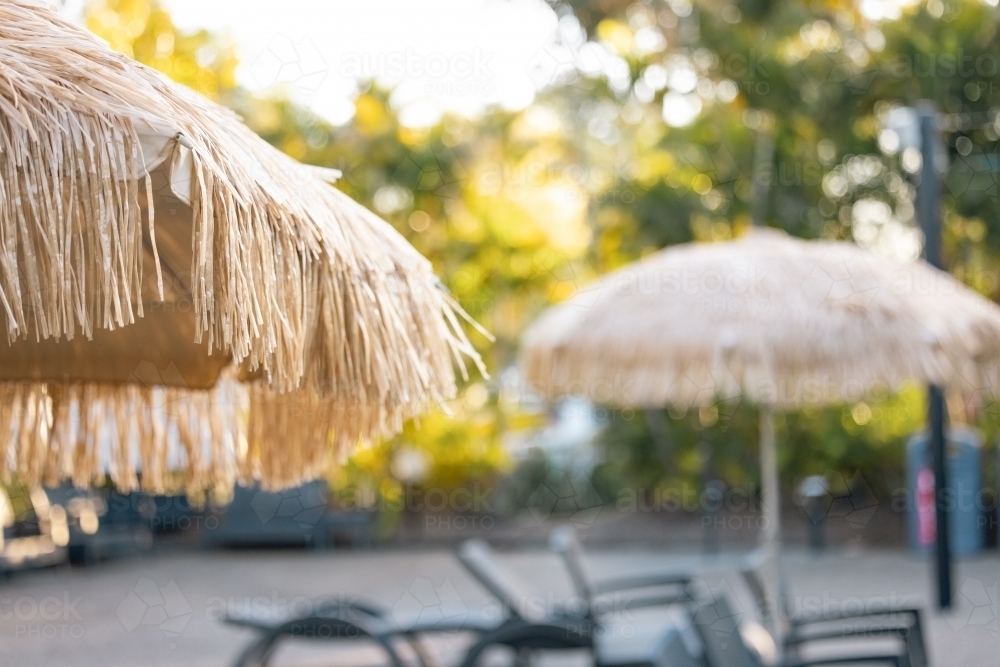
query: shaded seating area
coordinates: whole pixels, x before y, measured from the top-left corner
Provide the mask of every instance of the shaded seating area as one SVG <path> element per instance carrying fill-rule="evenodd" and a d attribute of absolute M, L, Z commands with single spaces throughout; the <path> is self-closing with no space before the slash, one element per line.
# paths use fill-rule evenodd
<path fill-rule="evenodd" d="M 205 539 L 208 546 L 227 547 L 304 546 L 315 548 L 325 548 L 343 544 L 356 548 L 369 548 L 373 543 L 374 514 L 370 512 L 337 510 L 329 504 L 325 482 L 314 481 L 278 492 L 266 491 L 258 487 L 236 486 L 232 500 L 224 509 L 217 527 L 206 530 Z"/>
<path fill-rule="evenodd" d="M 425 639 L 445 633 L 469 633 L 471 640 L 460 665 L 480 665 L 495 648 L 514 652 L 523 663 L 538 651 L 588 650 L 599 665 L 697 665 L 692 655 L 697 641 L 682 609 L 678 608 L 662 613 L 642 613 L 654 606 L 650 598 L 602 611 L 598 605 L 578 597 L 547 607 L 545 593 L 528 587 L 500 562 L 486 541 L 469 539 L 456 549 L 457 560 L 494 599 L 502 610 L 499 616 L 489 608 L 474 613 L 464 608 L 439 614 L 433 619 L 422 618 L 420 613 L 408 615 L 373 604 L 338 596 L 326 604 L 318 601 L 309 614 L 297 617 L 262 615 L 251 610 L 231 612 L 225 622 L 257 631 L 258 635 L 240 654 L 234 664 L 240 667 L 264 665 L 283 640 L 297 638 L 319 638 L 330 641 L 367 639 L 383 649 L 388 664 L 399 665 L 407 655 L 422 665 L 437 664 Z M 673 598 L 665 604 L 673 607 Z"/>
<path fill-rule="evenodd" d="M 493 613 L 471 613 L 463 608 L 444 612 L 434 619 L 426 619 L 419 611 L 409 614 L 368 601 L 337 595 L 325 600 L 317 600 L 308 613 L 298 616 L 285 613 L 263 612 L 257 609 L 231 610 L 223 620 L 229 624 L 254 630 L 258 634 L 240 653 L 234 663 L 235 667 L 254 667 L 266 665 L 283 641 L 297 639 L 343 642 L 370 641 L 383 651 L 388 665 L 403 665 L 405 659 L 414 658 L 424 667 L 436 665 L 434 650 L 423 641 L 427 635 L 467 632 L 477 635 L 495 630 L 503 624 Z"/>
<path fill-rule="evenodd" d="M 683 611 L 675 607 L 676 602 L 687 599 L 682 590 L 675 596 L 667 598 L 645 597 L 626 597 L 609 606 L 596 604 L 601 595 L 617 591 L 656 587 L 664 581 L 646 582 L 624 579 L 586 589 L 594 593 L 548 609 L 537 603 L 545 598 L 544 593 L 527 588 L 506 568 L 499 563 L 488 544 L 480 539 L 462 543 L 457 552 L 459 559 L 470 573 L 502 604 L 508 615 L 508 621 L 496 630 L 483 634 L 469 649 L 462 662 L 463 667 L 477 666 L 490 648 L 503 647 L 514 651 L 520 660 L 530 660 L 531 652 L 586 648 L 591 654 L 596 665 L 675 665 L 683 667 L 696 665 L 691 627 Z M 683 590 L 688 582 L 679 580 L 668 585 L 680 584 Z M 656 606 L 659 613 L 641 613 Z"/>
<path fill-rule="evenodd" d="M 691 590 L 692 578 L 690 574 L 670 571 L 639 574 L 626 574 L 612 578 L 593 580 L 588 573 L 583 548 L 575 530 L 569 526 L 560 526 L 550 533 L 549 543 L 551 550 L 560 556 L 576 593 L 585 603 L 589 613 L 593 614 L 595 609 L 599 609 L 606 598 L 616 593 L 629 592 L 634 594 L 630 599 L 629 609 L 641 607 L 666 606 L 681 603 L 689 603 L 694 601 Z"/>
<path fill-rule="evenodd" d="M 105 495 L 97 491 L 73 488 L 70 484 L 45 490 L 52 504 L 62 508 L 67 520 L 69 537 L 67 548 L 69 561 L 74 564 L 87 565 L 102 561 L 139 554 L 149 549 L 153 541 L 153 530 L 156 524 L 143 517 L 138 511 L 130 511 L 133 504 L 127 501 L 129 497 L 117 494 Z"/>
<path fill-rule="evenodd" d="M 588 599 L 621 591 L 639 591 L 627 607 L 632 609 L 644 606 L 682 604 L 704 616 L 728 610 L 726 618 L 738 622 L 743 628 L 740 638 L 759 659 L 786 656 L 788 664 L 806 664 L 805 656 L 815 647 L 825 648 L 848 641 L 861 642 L 863 648 L 857 654 L 837 655 L 843 662 L 885 661 L 893 659 L 908 667 L 927 667 L 928 659 L 920 608 L 871 603 L 863 604 L 863 609 L 822 609 L 814 614 L 794 614 L 786 594 L 778 594 L 776 603 L 768 593 L 763 572 L 767 564 L 767 550 L 762 548 L 743 558 L 739 574 L 748 587 L 756 607 L 756 615 L 732 613 L 726 597 L 706 591 L 704 584 L 691 575 L 673 572 L 656 572 L 592 582 L 587 573 L 584 551 L 575 530 L 569 526 L 562 526 L 552 531 L 549 545 L 562 559 L 578 594 Z M 865 652 L 863 645 L 867 640 L 890 641 L 895 645 L 895 652 Z M 781 651 L 778 651 L 777 640 L 765 627 L 762 621 L 772 621 L 776 618 L 782 631 L 780 635 Z M 719 607 L 713 612 L 699 610 L 714 603 Z"/>
<path fill-rule="evenodd" d="M 693 613 L 694 625 L 703 644 L 703 664 L 707 667 L 763 667 L 764 663 L 759 654 L 752 650 L 744 638 L 741 625 L 741 616 L 734 611 L 729 601 L 720 595 L 708 598 L 696 607 Z M 847 654 L 827 655 L 811 659 L 786 659 L 777 663 L 782 667 L 808 667 L 824 665 L 890 665 L 894 667 L 909 667 L 914 664 L 909 661 L 905 651 L 892 652 L 862 652 Z"/>
<path fill-rule="evenodd" d="M 782 654 L 791 658 L 801 658 L 811 646 L 826 644 L 840 640 L 890 640 L 898 647 L 899 664 L 911 667 L 927 667 L 929 661 L 923 625 L 923 609 L 912 606 L 895 606 L 875 601 L 864 602 L 859 609 L 853 606 L 849 609 L 820 609 L 813 613 L 798 613 L 792 609 L 788 596 L 779 585 L 775 603 L 770 601 L 762 572 L 766 566 L 766 551 L 760 548 L 745 558 L 740 574 L 751 592 L 760 618 L 765 619 L 778 615 L 782 631 L 780 639 Z"/>
<path fill-rule="evenodd" d="M 428 639 L 446 633 L 468 633 L 470 640 L 459 663 L 463 667 L 492 663 L 497 650 L 514 656 L 516 664 L 531 664 L 542 652 L 585 651 L 598 666 L 753 667 L 776 664 L 786 667 L 821 665 L 892 665 L 896 667 L 925 667 L 929 665 L 919 609 L 867 605 L 861 613 L 827 610 L 810 617 L 789 614 L 787 600 L 779 600 L 780 613 L 789 629 L 779 640 L 759 623 L 771 614 L 762 580 L 759 551 L 744 559 L 745 567 L 738 573 L 745 580 L 757 605 L 756 614 L 736 610 L 727 594 L 714 591 L 696 575 L 669 571 L 591 579 L 582 545 L 571 527 L 558 527 L 550 536 L 550 548 L 558 555 L 573 586 L 570 598 L 554 602 L 546 593 L 526 585 L 496 555 L 488 543 L 477 539 L 465 541 L 456 549 L 457 560 L 499 605 L 501 614 L 460 609 L 428 619 L 418 612 L 410 616 L 372 603 L 339 596 L 316 604 L 309 614 L 277 616 L 234 609 L 224 621 L 254 630 L 259 634 L 237 657 L 236 667 L 264 666 L 283 640 L 299 638 L 333 641 L 367 640 L 382 648 L 388 664 L 401 665 L 415 659 L 422 666 L 440 664 Z"/>
<path fill-rule="evenodd" d="M 470 640 L 459 663 L 464 666 L 488 664 L 497 650 L 516 656 L 517 664 L 529 664 L 540 652 L 586 651 L 597 665 L 671 665 L 681 667 L 701 665 L 702 650 L 689 613 L 696 601 L 691 592 L 693 579 L 674 573 L 638 578 L 625 576 L 594 582 L 584 577 L 579 543 L 573 549 L 574 555 L 565 559 L 567 574 L 578 588 L 569 599 L 552 603 L 545 592 L 528 586 L 500 561 L 488 543 L 481 540 L 467 540 L 456 549 L 457 560 L 499 605 L 500 615 L 487 608 L 475 613 L 463 608 L 438 614 L 430 620 L 418 612 L 408 616 L 394 609 L 340 595 L 316 603 L 307 614 L 297 616 L 266 614 L 253 609 L 231 610 L 225 622 L 254 630 L 258 634 L 234 661 L 237 667 L 264 666 L 285 639 L 314 639 L 335 642 L 366 640 L 382 648 L 387 664 L 398 665 L 414 659 L 421 665 L 438 665 L 428 639 L 447 633 L 468 633 Z M 569 535 L 557 531 L 552 540 L 555 545 Z M 615 603 L 602 602 L 609 596 L 615 597 Z"/>

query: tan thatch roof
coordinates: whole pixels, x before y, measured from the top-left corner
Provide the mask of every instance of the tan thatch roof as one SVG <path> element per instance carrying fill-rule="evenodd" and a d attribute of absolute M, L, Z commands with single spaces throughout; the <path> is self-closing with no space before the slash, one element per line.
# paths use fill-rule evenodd
<path fill-rule="evenodd" d="M 339 444 L 395 432 L 404 419 L 455 394 L 455 365 L 464 354 L 480 362 L 459 325 L 460 309 L 441 288 L 429 264 L 391 226 L 324 181 L 327 174 L 294 161 L 255 135 L 231 112 L 114 51 L 37 0 L 0 1 L 0 316 L 11 346 L 0 345 L 0 381 L 31 381 L 18 390 L 35 396 L 44 383 L 149 383 L 139 370 L 156 368 L 155 384 L 190 390 L 212 388 L 226 365 L 239 366 L 243 378 L 261 384 L 261 392 L 293 392 L 285 401 L 342 406 L 320 420 L 336 428 Z M 44 390 L 49 405 L 62 389 Z"/>
<path fill-rule="evenodd" d="M 154 492 L 185 490 L 193 492 L 238 482 L 249 484 L 259 481 L 267 488 L 284 488 L 322 475 L 330 469 L 331 457 L 342 457 L 356 441 L 334 437 L 348 422 L 363 425 L 378 411 L 376 406 L 349 407 L 335 399 L 321 398 L 309 390 L 278 395 L 259 383 L 240 383 L 228 372 L 211 390 L 190 390 L 143 384 L 0 382 L 0 433 L 5 434 L 4 455 L 0 457 L 0 478 L 16 472 L 23 483 L 55 485 L 66 479 L 79 486 L 102 485 L 106 475 L 118 489 L 129 490 L 141 487 Z"/>
<path fill-rule="evenodd" d="M 893 262 L 848 243 L 798 240 L 775 231 L 757 229 L 738 241 L 713 244 L 690 244 L 670 247 L 608 276 L 542 315 L 523 336 L 523 362 L 528 381 L 546 395 L 585 394 L 597 401 L 631 407 L 704 405 L 739 396 L 773 406 L 856 401 L 873 389 L 892 389 L 909 380 L 980 386 L 984 382 L 977 365 L 1000 359 L 1000 308 L 928 264 Z"/>

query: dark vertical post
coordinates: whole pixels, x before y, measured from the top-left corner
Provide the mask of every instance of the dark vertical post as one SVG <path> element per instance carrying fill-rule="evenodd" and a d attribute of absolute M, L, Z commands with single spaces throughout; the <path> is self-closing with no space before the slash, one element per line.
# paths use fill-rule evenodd
<path fill-rule="evenodd" d="M 938 153 L 939 131 L 937 125 L 937 114 L 933 106 L 925 102 L 918 109 L 919 127 L 922 159 L 920 177 L 916 193 L 919 221 L 925 237 L 924 250 L 924 257 L 928 263 L 937 268 L 943 268 L 941 254 L 941 238 L 939 205 L 940 195 L 940 185 L 935 163 Z"/>
<path fill-rule="evenodd" d="M 952 605 L 952 575 L 950 541 L 950 522 L 948 500 L 951 496 L 947 473 L 947 463 L 945 425 L 945 410 L 944 393 L 941 387 L 931 385 L 928 389 L 928 418 L 930 434 L 929 445 L 931 449 L 935 483 L 936 503 L 935 513 L 936 535 L 935 553 L 938 596 L 938 607 L 943 610 L 950 609 Z"/>
<path fill-rule="evenodd" d="M 761 111 L 762 117 L 757 131 L 754 149 L 754 160 L 752 176 L 753 180 L 753 185 L 751 207 L 751 218 L 753 226 L 760 227 L 766 224 L 769 197 L 774 174 L 773 164 L 774 160 L 775 144 L 773 123 L 768 112 Z"/>
<path fill-rule="evenodd" d="M 945 400 L 943 389 L 933 385 L 928 387 L 928 414 L 929 444 L 934 474 L 936 499 L 935 521 L 936 527 L 936 544 L 935 553 L 938 596 L 938 607 L 943 610 L 952 608 L 952 576 L 950 542 L 949 509 L 948 500 L 951 496 L 947 473 Z M 922 165 L 916 194 L 917 212 L 925 239 L 924 256 L 927 262 L 938 269 L 943 268 L 941 254 L 940 187 L 936 163 L 939 141 L 938 117 L 935 109 L 930 102 L 924 102 L 918 108 L 920 131 Z"/>
<path fill-rule="evenodd" d="M 810 547 L 813 551 L 818 553 L 823 551 L 825 544 L 823 530 L 823 516 L 819 513 L 823 510 L 819 508 L 814 508 L 808 512 L 817 518 L 810 520 L 810 535 L 809 539 Z M 812 499 L 809 503 L 815 506 L 819 504 L 818 499 Z"/>

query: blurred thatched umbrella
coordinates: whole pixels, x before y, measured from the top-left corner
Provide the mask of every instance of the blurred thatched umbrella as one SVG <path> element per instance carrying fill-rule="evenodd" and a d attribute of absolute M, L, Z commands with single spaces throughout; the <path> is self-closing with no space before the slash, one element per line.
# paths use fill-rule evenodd
<path fill-rule="evenodd" d="M 981 366 L 1000 360 L 1000 308 L 924 262 L 904 263 L 890 261 L 848 243 L 797 240 L 774 230 L 756 229 L 738 241 L 714 244 L 692 244 L 671 247 L 610 275 L 542 315 L 523 336 L 523 364 L 529 382 L 548 397 L 582 393 L 595 401 L 633 408 L 707 406 L 741 396 L 760 405 L 761 460 L 765 518 L 764 541 L 774 551 L 779 537 L 778 476 L 772 415 L 774 409 L 858 401 L 873 390 L 892 390 L 909 381 L 977 388 L 986 380 Z"/>
<path fill-rule="evenodd" d="M 13 434 L 0 462 L 31 479 L 91 481 L 109 467 L 117 484 L 133 487 L 139 467 L 144 485 L 162 487 L 169 469 L 180 467 L 189 486 L 229 479 L 238 472 L 276 486 L 319 473 L 330 432 L 340 446 L 398 431 L 404 419 L 455 393 L 454 363 L 465 353 L 479 361 L 459 326 L 460 309 L 441 288 L 428 262 L 382 220 L 328 184 L 329 173 L 297 163 L 252 133 L 233 113 L 118 53 L 36 0 L 6 0 L 0 4 L 0 315 L 10 346 L 0 345 L 0 375 L 6 400 L 0 407 L 0 426 Z M 225 368 L 249 384 L 248 393 L 226 397 L 228 389 L 214 389 Z M 234 425 L 249 407 L 249 441 Z"/>

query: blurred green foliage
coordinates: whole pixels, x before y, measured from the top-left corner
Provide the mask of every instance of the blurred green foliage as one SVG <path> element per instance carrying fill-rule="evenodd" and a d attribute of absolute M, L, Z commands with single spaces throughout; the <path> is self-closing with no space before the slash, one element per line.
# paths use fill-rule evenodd
<path fill-rule="evenodd" d="M 686 485 L 698 488 L 708 465 L 712 475 L 737 488 L 752 489 L 757 482 L 759 417 L 755 407 L 744 404 L 722 405 L 690 411 L 663 410 L 646 412 L 614 411 L 601 437 L 607 455 L 596 476 L 602 480 L 601 490 L 609 499 L 626 486 L 637 492 L 652 495 Z M 850 478 L 855 471 L 862 471 L 867 484 L 883 498 L 903 485 L 904 449 L 901 443 L 920 426 L 925 409 L 922 390 L 913 386 L 893 397 L 841 407 L 817 408 L 776 415 L 776 427 L 780 435 L 779 464 L 792 482 L 808 475 L 827 475 L 834 482 Z"/>
<path fill-rule="evenodd" d="M 591 278 L 671 243 L 728 240 L 750 224 L 752 216 L 805 238 L 851 239 L 884 252 L 914 253 L 913 187 L 901 154 L 880 131 L 879 116 L 891 107 L 930 98 L 944 112 L 950 165 L 945 187 L 944 244 L 946 263 L 957 277 L 994 300 L 1000 290 L 1000 226 L 997 185 L 1000 94 L 997 9 L 979 0 L 874 0 L 860 4 L 838 0 L 570 0 L 550 3 L 559 16 L 563 54 L 593 47 L 600 67 L 587 73 L 571 65 L 550 68 L 534 103 L 521 111 L 490 110 L 474 120 L 448 116 L 429 129 L 402 127 L 385 91 L 362 81 L 352 121 L 337 128 L 293 104 L 280 92 L 253 96 L 235 84 L 232 46 L 211 34 L 180 34 L 154 0 L 90 0 L 86 22 L 114 46 L 236 109 L 261 136 L 299 160 L 344 170 L 340 188 L 377 211 L 433 262 L 438 274 L 469 313 L 498 337 L 495 346 L 474 334 L 494 375 L 516 363 L 518 334 L 545 306 L 566 298 Z M 334 475 L 339 487 L 391 499 L 401 488 L 392 466 L 400 451 L 420 450 L 430 462 L 423 483 L 450 486 L 492 479 L 507 466 L 503 439 L 538 422 L 514 400 L 500 400 L 499 384 L 474 378 L 451 407 L 453 415 L 433 414 L 392 441 L 360 451 Z M 602 436 L 606 459 L 597 472 L 607 489 L 619 483 L 647 489 L 697 478 L 709 447 L 717 473 L 730 484 L 751 485 L 756 477 L 757 419 L 752 407 L 722 405 L 713 413 L 612 416 Z M 780 416 L 781 469 L 789 481 L 811 473 L 862 471 L 885 491 L 900 481 L 904 438 L 922 424 L 923 406 L 919 389 L 874 402 Z M 996 419 L 983 420 L 984 408 L 956 402 L 952 416 L 978 420 L 993 440 Z M 758 185 L 765 185 L 766 201 L 753 201 Z"/>

